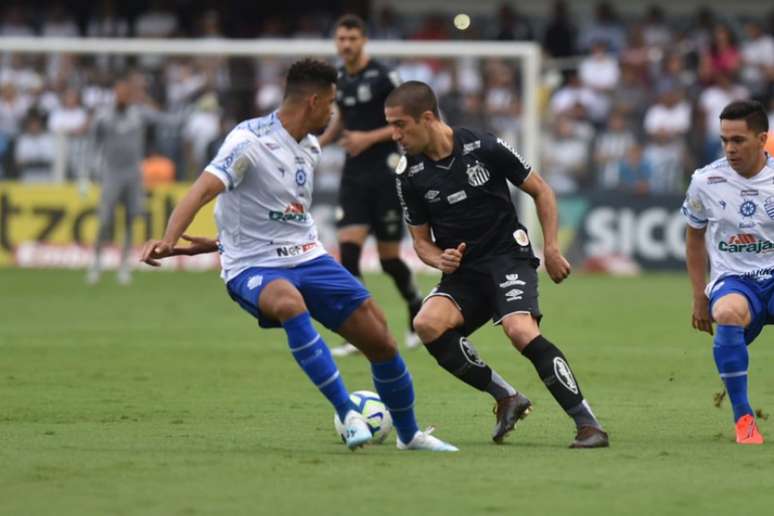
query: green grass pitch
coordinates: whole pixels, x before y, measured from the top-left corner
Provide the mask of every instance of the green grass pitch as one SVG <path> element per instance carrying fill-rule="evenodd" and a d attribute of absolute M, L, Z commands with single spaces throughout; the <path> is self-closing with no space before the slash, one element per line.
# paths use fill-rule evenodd
<path fill-rule="evenodd" d="M 472 390 L 442 371 L 424 349 L 403 353 L 414 375 L 420 424 L 435 426 L 437 435 L 461 447 L 460 454 L 399 453 L 393 442 L 349 453 L 333 432 L 332 411 L 294 363 L 280 331 L 263 331 L 229 299 L 216 273 L 138 273 L 131 287 L 118 287 L 109 273 L 97 287 L 86 288 L 81 272 L 1 270 L 0 275 L 0 515 L 356 515 L 601 514 L 654 515 L 769 513 L 772 497 L 774 446 L 746 447 L 735 445 L 728 401 L 719 410 L 713 406 L 713 394 L 721 389 L 711 356 L 711 339 L 690 329 L 689 287 L 685 275 L 650 275 L 629 280 L 577 275 L 558 287 L 542 277 L 543 330 L 568 356 L 587 398 L 612 437 L 610 450 L 568 450 L 574 427 L 541 384 L 530 364 L 508 345 L 499 328 L 485 327 L 471 338 L 484 358 L 533 400 L 536 409 L 500 447 L 488 438 L 494 421 L 488 396 Z M 774 404 L 774 383 L 767 369 L 774 357 L 771 328 L 766 330 L 751 349 L 751 400 L 766 413 Z M 369 275 L 366 282 L 386 311 L 393 330 L 403 336 L 405 312 L 387 278 Z M 372 389 L 367 362 L 360 356 L 337 361 L 350 390 Z M 774 440 L 773 420 L 760 421 L 763 435 Z M 429 290 L 434 278 L 422 277 L 422 287 Z M 339 340 L 325 331 L 329 345 Z"/>

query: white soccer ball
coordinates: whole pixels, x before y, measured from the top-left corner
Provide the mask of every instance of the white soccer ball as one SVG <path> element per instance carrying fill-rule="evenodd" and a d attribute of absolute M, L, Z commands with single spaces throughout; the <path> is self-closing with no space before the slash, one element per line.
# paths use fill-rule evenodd
<path fill-rule="evenodd" d="M 371 443 L 382 444 L 390 432 L 393 425 L 391 416 L 385 405 L 377 394 L 370 391 L 361 390 L 350 393 L 350 398 L 356 408 L 366 419 L 370 428 L 372 435 Z M 337 433 L 345 442 L 345 428 L 338 415 L 334 413 L 334 425 Z"/>

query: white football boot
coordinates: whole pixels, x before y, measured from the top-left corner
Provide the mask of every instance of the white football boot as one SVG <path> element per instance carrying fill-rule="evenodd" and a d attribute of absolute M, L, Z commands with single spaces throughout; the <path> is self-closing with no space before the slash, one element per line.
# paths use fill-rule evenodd
<path fill-rule="evenodd" d="M 422 342 L 419 336 L 414 332 L 410 330 L 407 330 L 404 341 L 406 348 L 410 350 L 415 349 L 421 346 Z"/>
<path fill-rule="evenodd" d="M 373 437 L 369 426 L 363 415 L 351 409 L 347 414 L 344 421 L 345 431 L 345 442 L 347 447 L 351 450 L 364 445 Z"/>
<path fill-rule="evenodd" d="M 331 355 L 337 357 L 341 357 L 353 355 L 360 353 L 359 349 L 350 343 L 345 342 L 341 345 L 330 349 Z"/>
<path fill-rule="evenodd" d="M 433 426 L 423 432 L 421 431 L 417 431 L 410 442 L 406 444 L 401 441 L 399 436 L 397 439 L 397 448 L 400 450 L 420 450 L 446 452 L 455 452 L 459 451 L 458 448 L 431 435 L 434 430 Z"/>

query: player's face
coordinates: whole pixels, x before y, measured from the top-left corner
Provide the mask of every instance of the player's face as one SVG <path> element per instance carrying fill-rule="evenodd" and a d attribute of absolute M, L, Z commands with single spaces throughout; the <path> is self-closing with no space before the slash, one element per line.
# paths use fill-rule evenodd
<path fill-rule="evenodd" d="M 332 114 L 336 90 L 335 85 L 331 84 L 329 88 L 322 91 L 310 98 L 309 111 L 310 111 L 308 119 L 310 123 L 311 131 L 316 133 L 323 130 L 329 124 Z"/>
<path fill-rule="evenodd" d="M 407 155 L 416 155 L 422 153 L 426 147 L 429 141 L 429 136 L 428 129 L 422 118 L 418 121 L 404 111 L 402 107 L 399 106 L 395 107 L 385 107 L 385 114 L 386 120 L 392 131 L 392 139 L 401 146 Z"/>
<path fill-rule="evenodd" d="M 360 58 L 362 51 L 367 39 L 359 29 L 355 28 L 339 27 L 335 33 L 335 42 L 338 55 L 347 63 L 354 63 Z"/>
<path fill-rule="evenodd" d="M 737 172 L 744 175 L 753 174 L 758 171 L 753 170 L 761 155 L 766 141 L 766 133 L 758 134 L 749 128 L 745 120 L 724 120 L 720 121 L 721 137 L 724 153 L 732 168 Z"/>

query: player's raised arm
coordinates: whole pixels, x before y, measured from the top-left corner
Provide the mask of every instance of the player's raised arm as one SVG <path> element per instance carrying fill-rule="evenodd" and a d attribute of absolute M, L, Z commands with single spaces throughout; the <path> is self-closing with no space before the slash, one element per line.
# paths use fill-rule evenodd
<path fill-rule="evenodd" d="M 570 264 L 561 253 L 558 243 L 558 211 L 554 192 L 536 171 L 532 170 L 528 177 L 518 186 L 535 200 L 538 218 L 542 228 L 544 244 L 544 257 L 546 270 L 553 281 L 560 284 L 571 272 Z"/>
<path fill-rule="evenodd" d="M 142 251 L 141 261 L 153 266 L 158 266 L 157 260 L 174 254 L 175 245 L 200 209 L 225 189 L 224 183 L 215 175 L 208 173 L 202 173 L 173 211 L 168 222 L 166 230 L 161 240 L 151 240 L 146 243 Z"/>

